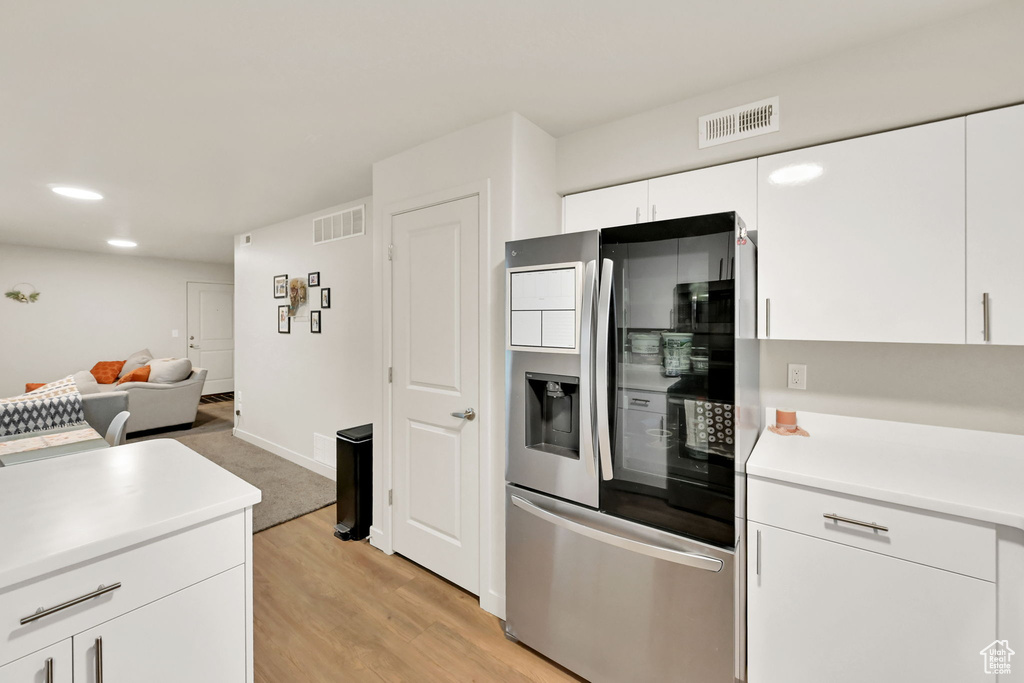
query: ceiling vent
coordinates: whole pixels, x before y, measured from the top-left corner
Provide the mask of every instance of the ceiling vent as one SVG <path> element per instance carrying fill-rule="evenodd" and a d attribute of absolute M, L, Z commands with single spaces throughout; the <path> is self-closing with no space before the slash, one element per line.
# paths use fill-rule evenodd
<path fill-rule="evenodd" d="M 313 222 L 313 239 L 315 245 L 365 234 L 365 205 L 360 205 L 335 214 L 317 218 Z"/>
<path fill-rule="evenodd" d="M 699 149 L 731 142 L 778 131 L 780 112 L 778 96 L 768 99 L 699 117 Z"/>
<path fill-rule="evenodd" d="M 241 237 L 241 246 L 250 246 L 252 243 L 252 234 L 242 234 Z"/>

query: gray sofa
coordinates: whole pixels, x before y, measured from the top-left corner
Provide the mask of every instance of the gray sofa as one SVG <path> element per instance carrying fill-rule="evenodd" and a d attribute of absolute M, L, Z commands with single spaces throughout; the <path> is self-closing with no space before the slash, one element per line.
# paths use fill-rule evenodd
<path fill-rule="evenodd" d="M 82 395 L 82 405 L 86 422 L 101 435 L 105 435 L 112 420 L 117 414 L 128 409 L 128 393 L 123 391 L 111 391 L 100 393 Z"/>
<path fill-rule="evenodd" d="M 127 395 L 128 409 L 131 414 L 126 427 L 128 433 L 180 425 L 190 425 L 194 422 L 208 370 L 201 368 L 193 368 L 189 377 L 182 381 L 169 384 L 142 382 L 132 382 L 98 385 L 100 394 L 90 394 L 83 396 L 83 400 L 96 396 L 101 396 L 113 393 L 123 393 Z"/>

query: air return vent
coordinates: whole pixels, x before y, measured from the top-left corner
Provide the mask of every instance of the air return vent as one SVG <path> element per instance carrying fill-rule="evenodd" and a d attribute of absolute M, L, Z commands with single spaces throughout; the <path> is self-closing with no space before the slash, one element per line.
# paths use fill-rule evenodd
<path fill-rule="evenodd" d="M 330 437 L 318 433 L 314 433 L 313 438 L 313 455 L 315 461 L 333 468 L 336 467 L 335 452 L 335 440 Z"/>
<path fill-rule="evenodd" d="M 699 149 L 778 131 L 780 113 L 778 96 L 768 99 L 699 117 Z"/>
<path fill-rule="evenodd" d="M 313 238 L 314 244 L 318 244 L 361 235 L 365 234 L 365 205 L 360 205 L 338 213 L 318 218 L 313 221 Z"/>
<path fill-rule="evenodd" d="M 241 237 L 241 246 L 250 246 L 252 243 L 252 234 L 243 234 Z"/>

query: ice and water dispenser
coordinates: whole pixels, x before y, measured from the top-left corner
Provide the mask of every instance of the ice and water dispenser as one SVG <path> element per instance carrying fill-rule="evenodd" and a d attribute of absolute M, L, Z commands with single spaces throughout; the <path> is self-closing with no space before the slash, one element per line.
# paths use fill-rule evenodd
<path fill-rule="evenodd" d="M 578 377 L 526 372 L 525 376 L 527 387 L 525 394 L 526 408 L 526 447 L 558 455 L 575 458 L 579 458 L 579 430 L 580 414 Z"/>

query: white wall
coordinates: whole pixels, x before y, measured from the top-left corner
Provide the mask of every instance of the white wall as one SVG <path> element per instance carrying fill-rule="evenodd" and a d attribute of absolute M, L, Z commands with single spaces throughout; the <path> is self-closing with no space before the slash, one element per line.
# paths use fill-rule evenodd
<path fill-rule="evenodd" d="M 1024 41 L 1020 40 L 1020 26 L 1024 25 L 1024 3 L 999 3 L 966 16 L 751 81 L 560 138 L 558 142 L 558 188 L 567 193 L 732 161 L 1024 101 Z M 761 385 L 764 404 L 849 415 L 1024 434 L 1024 347 L 996 347 L 765 341 L 761 345 Z M 697 149 L 697 116 L 775 95 L 781 96 L 781 132 L 702 150 Z M 809 364 L 808 390 L 786 389 L 787 363 Z"/>
<path fill-rule="evenodd" d="M 375 452 L 374 543 L 390 550 L 390 513 L 385 502 L 390 479 L 388 456 L 389 442 L 382 420 L 387 413 L 389 399 L 385 373 L 389 355 L 384 294 L 384 229 L 388 207 L 422 197 L 436 197 L 471 184 L 487 186 L 481 238 L 486 259 L 481 264 L 481 296 L 491 314 L 481 317 L 481 406 L 477 409 L 481 417 L 481 556 L 480 591 L 481 607 L 500 616 L 504 615 L 504 424 L 504 242 L 514 238 L 556 233 L 559 228 L 560 203 L 554 188 L 555 166 L 555 140 L 518 114 L 507 114 L 422 145 L 374 164 L 375 228 L 378 234 L 375 259 L 375 313 L 378 416 L 375 420 L 375 432 L 383 446 Z"/>
<path fill-rule="evenodd" d="M 1024 2 L 1001 2 L 970 14 L 743 83 L 559 138 L 558 143 L 558 191 L 568 193 L 727 162 L 1008 104 L 1024 101 L 1024 43 L 1019 36 L 1024 22 Z M 697 149 L 697 120 L 699 116 L 776 95 L 780 96 L 781 132 L 701 150 Z"/>
<path fill-rule="evenodd" d="M 364 203 L 367 217 L 372 213 L 371 198 L 365 198 L 252 231 L 252 244 L 244 247 L 236 236 L 235 273 L 236 407 L 241 406 L 241 415 L 236 418 L 236 436 L 334 479 L 335 471 L 313 461 L 313 433 L 330 436 L 332 463 L 335 431 L 371 422 L 373 413 L 370 398 L 373 375 L 370 363 L 373 354 L 371 297 L 373 236 L 370 224 L 364 236 L 313 245 L 312 219 Z M 291 334 L 277 333 L 277 308 L 288 300 L 273 298 L 273 276 L 304 277 L 319 270 L 321 286 L 331 288 L 331 307 L 321 312 L 322 333 L 311 334 L 308 321 L 292 321 Z M 309 310 L 320 309 L 320 288 L 309 288 Z"/>
<path fill-rule="evenodd" d="M 0 245 L 0 286 L 5 291 L 21 281 L 31 283 L 41 294 L 36 304 L 21 304 L 5 298 L 0 301 L 0 397 L 23 392 L 25 383 L 52 381 L 105 360 L 123 360 L 136 351 L 148 347 L 156 357 L 187 357 L 187 282 L 232 283 L 231 265 L 5 245 Z M 172 330 L 178 330 L 178 338 L 172 337 Z"/>

